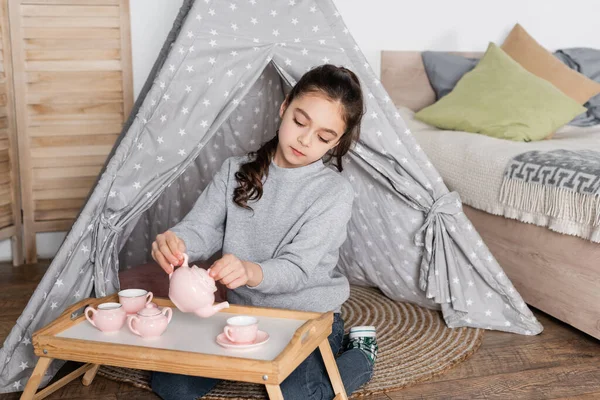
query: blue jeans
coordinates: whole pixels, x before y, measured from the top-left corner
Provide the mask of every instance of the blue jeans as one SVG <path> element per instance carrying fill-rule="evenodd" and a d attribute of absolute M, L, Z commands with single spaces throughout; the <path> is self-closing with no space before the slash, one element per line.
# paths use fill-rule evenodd
<path fill-rule="evenodd" d="M 310 355 L 279 385 L 285 400 L 330 400 L 334 398 L 334 393 L 323 361 L 318 348 Z M 219 381 L 218 379 L 207 378 L 160 372 L 153 372 L 151 379 L 151 389 L 164 400 L 194 400 L 207 394 Z M 364 352 L 359 349 L 352 349 L 342 353 L 336 361 L 345 389 L 348 396 L 365 383 L 371 379 L 373 372 L 373 365 Z M 341 347 L 344 331 L 344 323 L 339 313 L 335 313 L 331 333 L 328 338 L 333 354 L 337 354 Z"/>

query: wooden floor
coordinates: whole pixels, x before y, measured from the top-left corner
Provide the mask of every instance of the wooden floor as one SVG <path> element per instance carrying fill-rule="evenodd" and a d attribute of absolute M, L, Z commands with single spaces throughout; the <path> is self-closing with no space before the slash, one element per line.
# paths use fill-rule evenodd
<path fill-rule="evenodd" d="M 486 333 L 482 346 L 471 358 L 443 374 L 427 382 L 395 392 L 369 397 L 368 400 L 433 399 L 572 399 L 585 400 L 600 399 L 600 342 L 538 311 L 533 310 L 546 330 L 540 335 L 531 337 L 491 331 Z M 4 340 L 17 319 L 44 272 L 46 264 L 40 264 L 15 268 L 8 264 L 0 264 L 0 340 Z M 135 400 L 142 399 L 159 399 L 156 395 L 129 385 L 119 383 L 97 376 L 91 386 L 85 387 L 77 379 L 47 399 Z M 19 399 L 20 392 L 0 396 L 4 400 Z"/>

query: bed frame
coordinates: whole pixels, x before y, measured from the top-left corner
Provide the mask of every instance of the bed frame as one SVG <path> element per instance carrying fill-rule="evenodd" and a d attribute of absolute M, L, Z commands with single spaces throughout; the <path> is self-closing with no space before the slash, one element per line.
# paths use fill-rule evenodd
<path fill-rule="evenodd" d="M 471 207 L 465 204 L 463 208 L 465 213 L 477 230 L 490 250 L 527 303 L 559 319 L 600 340 L 600 245 L 578 237 L 557 233 L 546 228 L 491 214 Z M 425 72 L 420 52 L 408 51 L 383 51 L 381 57 L 381 81 L 396 106 L 404 106 L 416 111 L 435 102 L 435 95 Z M 482 53 L 454 52 L 467 57 L 480 57 Z"/>

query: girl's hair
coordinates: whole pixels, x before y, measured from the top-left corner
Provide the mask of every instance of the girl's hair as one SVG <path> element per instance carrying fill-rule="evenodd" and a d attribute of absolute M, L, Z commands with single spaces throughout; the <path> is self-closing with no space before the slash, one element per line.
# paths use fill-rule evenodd
<path fill-rule="evenodd" d="M 325 64 L 314 68 L 303 75 L 285 98 L 286 109 L 294 99 L 308 93 L 321 93 L 330 100 L 340 102 L 342 106 L 342 117 L 345 123 L 345 130 L 337 145 L 326 154 L 325 163 L 335 158 L 334 164 L 338 171 L 343 171 L 342 158 L 349 150 L 354 142 L 358 141 L 360 134 L 360 127 L 363 114 L 363 96 L 359 81 L 356 75 L 348 69 L 329 64 Z M 241 165 L 235 177 L 239 185 L 234 191 L 234 202 L 244 208 L 252 210 L 246 203 L 250 200 L 257 200 L 261 198 L 263 193 L 263 176 L 268 176 L 269 166 L 278 146 L 278 130 L 275 137 L 263 144 L 257 151 L 248 153 L 251 161 Z"/>

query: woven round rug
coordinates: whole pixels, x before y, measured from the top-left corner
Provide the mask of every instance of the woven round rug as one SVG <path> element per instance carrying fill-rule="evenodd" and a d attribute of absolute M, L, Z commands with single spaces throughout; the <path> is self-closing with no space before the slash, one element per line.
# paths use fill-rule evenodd
<path fill-rule="evenodd" d="M 373 376 L 370 382 L 357 390 L 350 398 L 357 398 L 396 390 L 422 382 L 442 373 L 465 360 L 479 348 L 483 337 L 483 330 L 470 328 L 448 328 L 439 311 L 430 310 L 413 304 L 393 301 L 377 289 L 356 286 L 352 286 L 350 299 L 343 305 L 342 314 L 347 332 L 351 326 L 366 325 L 376 325 L 379 350 Z M 229 381 L 222 381 L 204 399 L 214 400 L 233 399 L 267 399 L 266 392 L 263 385 Z M 144 389 L 151 390 L 149 384 L 150 372 L 141 370 L 102 366 L 97 373 L 112 380 L 130 383 Z"/>

